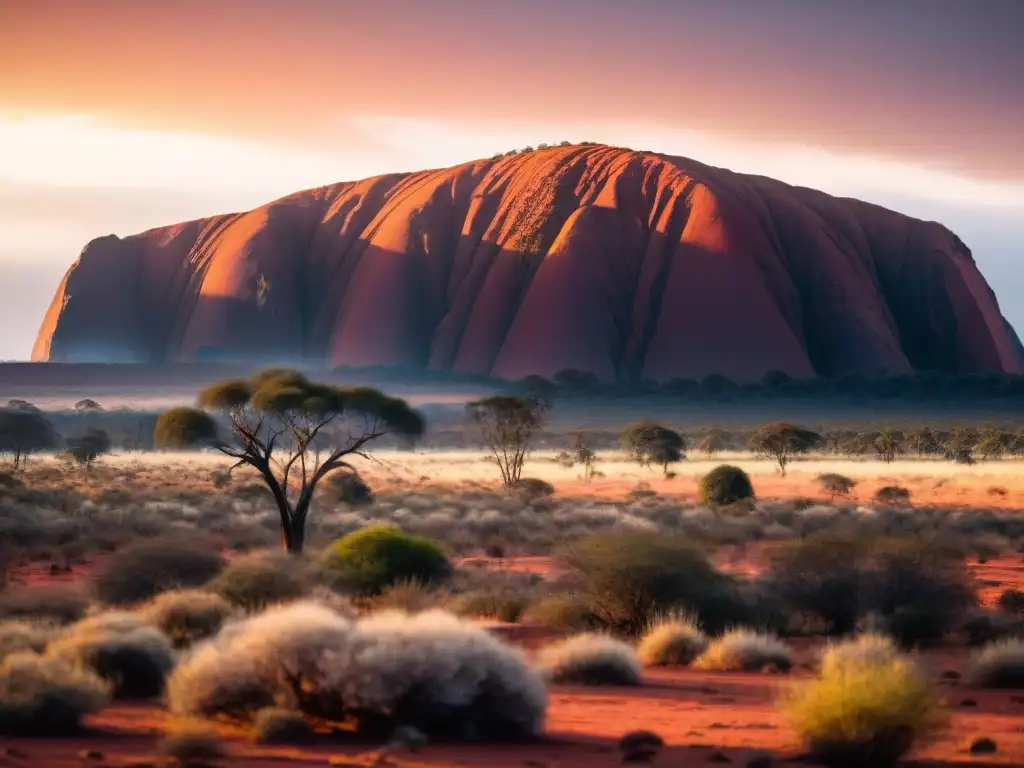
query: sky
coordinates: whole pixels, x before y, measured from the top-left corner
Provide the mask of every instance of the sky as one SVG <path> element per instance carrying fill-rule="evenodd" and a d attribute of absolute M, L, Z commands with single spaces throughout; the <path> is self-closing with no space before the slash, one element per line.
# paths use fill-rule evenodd
<path fill-rule="evenodd" d="M 968 244 L 1012 324 L 1024 329 L 1024 0 L 1005 0 L 390 0 L 0 0 L 0 359 L 27 359 L 42 317 L 62 275 L 88 240 L 261 204 L 299 189 L 387 172 L 445 166 L 540 142 L 595 141 L 672 154 L 867 200 L 947 225 Z"/>

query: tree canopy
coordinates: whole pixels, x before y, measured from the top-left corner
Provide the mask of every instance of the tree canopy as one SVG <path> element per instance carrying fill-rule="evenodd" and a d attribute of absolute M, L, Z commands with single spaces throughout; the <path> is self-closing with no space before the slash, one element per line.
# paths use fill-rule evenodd
<path fill-rule="evenodd" d="M 812 430 L 785 422 L 775 422 L 761 427 L 749 438 L 748 447 L 755 453 L 774 459 L 779 466 L 781 473 L 785 474 L 786 467 L 795 455 L 805 453 L 822 445 L 823 441 L 820 435 Z"/>
<path fill-rule="evenodd" d="M 52 426 L 40 410 L 26 403 L 25 406 L 17 406 L 0 409 L 0 454 L 11 454 L 13 461 L 16 471 L 25 459 L 33 453 L 56 447 L 58 437 Z"/>
<path fill-rule="evenodd" d="M 211 447 L 236 460 L 234 467 L 246 465 L 256 470 L 272 494 L 280 514 L 284 549 L 300 553 L 304 544 L 305 526 L 313 496 L 320 481 L 334 470 L 356 471 L 349 461 L 353 457 L 369 458 L 369 444 L 389 434 L 414 439 L 422 435 L 426 426 L 422 415 L 401 399 L 391 397 L 371 387 L 341 387 L 309 380 L 303 373 L 286 369 L 268 369 L 247 380 L 230 380 L 215 384 L 198 393 L 196 408 L 174 408 L 160 415 L 153 436 L 158 448 Z M 220 412 L 227 423 L 222 431 L 209 412 Z"/>
<path fill-rule="evenodd" d="M 633 424 L 626 428 L 622 436 L 623 441 L 635 460 L 642 466 L 653 465 L 661 466 L 665 475 L 668 476 L 668 465 L 684 460 L 687 447 L 686 439 L 678 432 L 653 422 L 646 421 Z"/>
<path fill-rule="evenodd" d="M 467 419 L 491 454 L 500 471 L 504 487 L 510 491 L 521 478 L 525 460 L 531 449 L 531 443 L 535 435 L 543 426 L 547 405 L 543 398 L 535 397 L 494 396 L 466 404 Z"/>

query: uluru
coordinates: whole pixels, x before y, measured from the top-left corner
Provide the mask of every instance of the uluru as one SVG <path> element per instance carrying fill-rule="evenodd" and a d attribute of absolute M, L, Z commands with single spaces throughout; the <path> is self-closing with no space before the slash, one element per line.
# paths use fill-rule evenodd
<path fill-rule="evenodd" d="M 686 158 L 587 144 L 546 148 L 415 173 L 398 173 L 302 191 L 251 210 L 167 226 L 127 237 L 105 236 L 88 243 L 59 285 L 33 347 L 32 360 L 70 362 L 285 361 L 320 366 L 399 366 L 511 378 L 577 368 L 607 380 L 698 378 L 717 373 L 744 382 L 778 370 L 795 377 L 898 374 L 924 370 L 951 373 L 1024 372 L 1022 347 L 965 244 L 947 228 L 863 202 L 709 166 Z"/>

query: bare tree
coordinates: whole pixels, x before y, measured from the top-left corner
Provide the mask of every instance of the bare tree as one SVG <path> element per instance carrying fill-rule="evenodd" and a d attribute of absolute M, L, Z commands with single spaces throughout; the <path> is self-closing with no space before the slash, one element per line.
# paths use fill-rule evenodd
<path fill-rule="evenodd" d="M 470 424 L 478 434 L 483 444 L 491 453 L 494 461 L 498 465 L 504 486 L 509 492 L 521 477 L 525 460 L 531 449 L 531 441 L 542 427 L 548 406 L 546 401 L 537 397 L 523 398 L 511 396 L 494 396 L 466 404 L 466 415 Z"/>
<path fill-rule="evenodd" d="M 350 463 L 351 457 L 371 458 L 370 445 L 387 434 L 415 438 L 423 433 L 425 426 L 422 416 L 401 399 L 389 397 L 370 387 L 342 388 L 310 381 L 296 371 L 268 370 L 248 381 L 239 380 L 217 383 L 200 393 L 196 408 L 175 408 L 160 415 L 153 437 L 158 447 L 173 448 L 208 445 L 237 460 L 232 469 L 248 465 L 257 471 L 275 500 L 280 516 L 283 550 L 300 554 L 304 545 L 305 527 L 316 488 L 322 479 L 335 470 L 356 471 Z M 229 437 L 225 440 L 207 409 L 222 412 L 227 418 Z"/>
<path fill-rule="evenodd" d="M 596 455 L 595 451 L 592 449 L 590 436 L 586 432 L 580 431 L 574 432 L 574 447 L 571 455 L 574 462 L 583 465 L 583 478 L 588 483 L 593 477 L 596 471 L 595 467 Z"/>

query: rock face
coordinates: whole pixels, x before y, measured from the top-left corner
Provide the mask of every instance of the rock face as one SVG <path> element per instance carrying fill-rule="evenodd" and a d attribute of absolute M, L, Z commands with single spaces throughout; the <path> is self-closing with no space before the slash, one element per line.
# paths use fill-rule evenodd
<path fill-rule="evenodd" d="M 716 372 L 742 382 L 776 369 L 797 377 L 937 371 L 953 373 L 1024 371 L 1021 348 L 964 243 L 940 224 L 920 221 L 869 204 L 698 164 L 692 160 L 593 145 L 546 149 L 434 171 L 390 175 L 300 192 L 250 212 L 212 217 L 121 238 L 112 235 L 89 242 L 58 288 L 33 348 L 33 360 L 161 362 L 224 359 L 342 365 L 403 365 L 514 378 L 575 368 L 606 379 L 700 377 Z"/>

